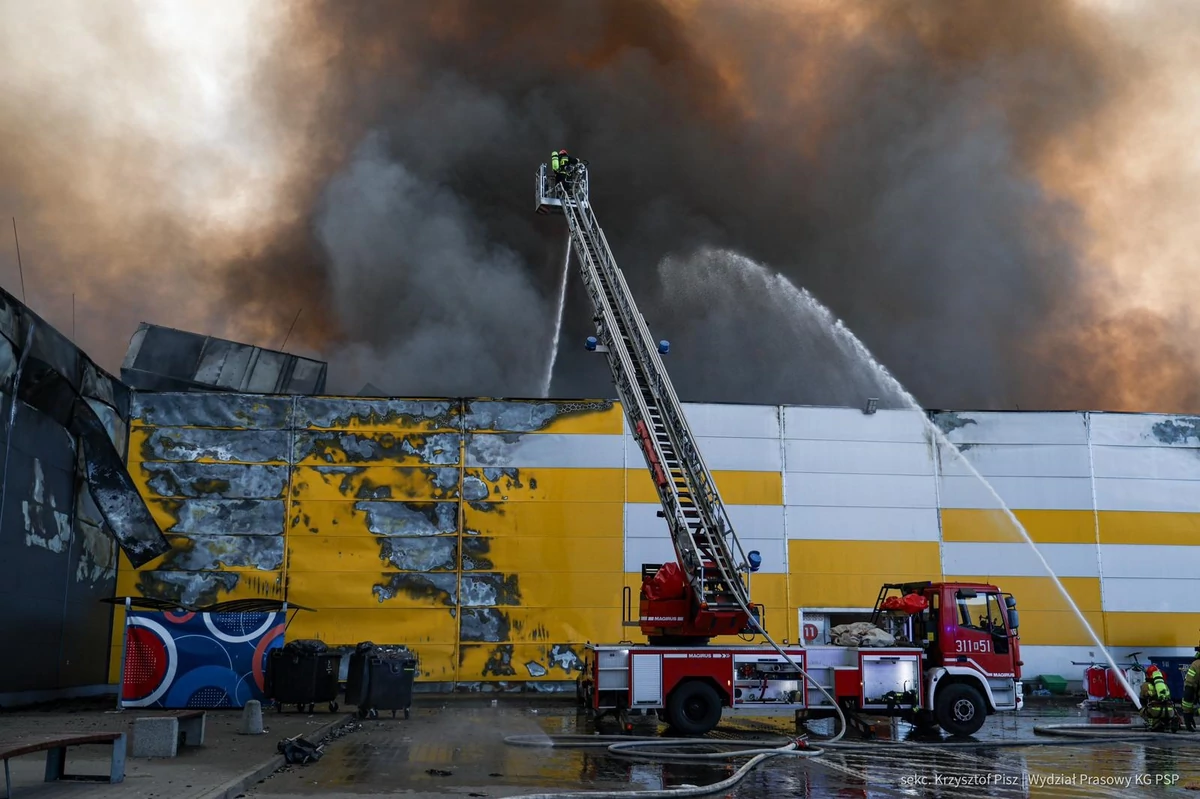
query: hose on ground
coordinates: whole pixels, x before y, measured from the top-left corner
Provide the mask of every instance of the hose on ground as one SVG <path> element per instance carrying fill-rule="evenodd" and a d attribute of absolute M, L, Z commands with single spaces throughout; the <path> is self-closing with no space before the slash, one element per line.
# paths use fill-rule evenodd
<path fill-rule="evenodd" d="M 1181 736 L 1193 741 L 1197 734 L 1192 732 L 1180 732 L 1153 731 L 1143 724 L 1123 723 L 1103 724 L 1069 723 L 1036 726 L 1032 729 L 1036 735 L 1053 736 L 1077 740 L 1081 739 L 1119 741 L 1179 739 Z"/>
<path fill-rule="evenodd" d="M 718 761 L 753 756 L 729 777 L 718 782 L 702 786 L 686 785 L 656 790 L 592 791 L 562 791 L 523 795 L 522 799 L 577 799 L 582 796 L 591 799 L 677 799 L 683 797 L 704 796 L 725 791 L 735 786 L 763 762 L 774 757 L 816 757 L 823 753 L 820 749 L 807 747 L 802 740 L 777 739 L 709 740 L 689 740 L 617 735 L 519 735 L 505 737 L 505 743 L 513 746 L 563 748 L 604 748 L 612 755 L 630 759 L 660 761 Z M 691 746 L 749 747 L 733 751 L 654 754 L 638 750 L 660 747 L 683 748 Z"/>

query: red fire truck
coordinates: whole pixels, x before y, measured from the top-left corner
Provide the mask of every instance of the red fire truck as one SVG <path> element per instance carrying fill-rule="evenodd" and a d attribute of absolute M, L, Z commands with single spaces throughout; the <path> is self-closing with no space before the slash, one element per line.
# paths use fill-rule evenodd
<path fill-rule="evenodd" d="M 587 350 L 605 353 L 626 417 L 657 490 L 676 555 L 675 563 L 644 565 L 637 620 L 627 609 L 624 625 L 639 628 L 648 644 L 589 645 L 586 666 L 578 684 L 581 701 L 597 714 L 655 711 L 680 733 L 700 735 L 715 727 L 725 712 L 819 718 L 841 713 L 853 721 L 864 715 L 896 715 L 922 726 L 939 726 L 953 735 L 972 735 L 990 714 L 1023 706 L 1015 599 L 992 585 L 926 582 L 884 585 L 877 598 L 871 622 L 898 644 L 893 646 L 833 645 L 778 647 L 762 625 L 763 608 L 750 602 L 750 575 L 762 566 L 759 552 L 744 552 L 661 360 L 670 344 L 652 339 L 589 203 L 587 166 L 579 162 L 564 175 L 551 176 L 543 163 L 536 177 L 537 212 L 564 214 L 581 275 L 593 305 L 596 334 L 585 341 Z M 760 635 L 767 643 L 715 644 L 712 639 L 735 636 L 751 642 Z"/>

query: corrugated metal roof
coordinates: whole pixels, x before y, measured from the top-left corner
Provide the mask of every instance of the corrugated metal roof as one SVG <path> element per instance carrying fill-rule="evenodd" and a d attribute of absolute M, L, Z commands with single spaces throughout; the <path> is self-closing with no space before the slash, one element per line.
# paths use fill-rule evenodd
<path fill-rule="evenodd" d="M 265 394 L 319 394 L 325 391 L 327 363 L 282 352 L 142 322 L 133 336 L 121 370 L 121 378 L 127 385 L 140 390 L 165 391 L 213 390 Z"/>

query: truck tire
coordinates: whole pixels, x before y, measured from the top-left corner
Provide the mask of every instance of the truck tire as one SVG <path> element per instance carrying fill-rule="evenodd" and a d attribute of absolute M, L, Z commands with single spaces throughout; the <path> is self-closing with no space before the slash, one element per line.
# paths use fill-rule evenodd
<path fill-rule="evenodd" d="M 970 736 L 979 730 L 986 720 L 987 712 L 986 702 L 978 690 L 969 684 L 961 683 L 952 683 L 941 688 L 936 694 L 935 707 L 935 716 L 940 727 L 952 736 Z"/>
<path fill-rule="evenodd" d="M 702 735 L 710 731 L 719 723 L 722 712 L 722 702 L 717 692 L 709 683 L 699 680 L 690 680 L 681 684 L 672 693 L 667 702 L 667 722 L 672 729 L 679 733 L 687 735 Z"/>

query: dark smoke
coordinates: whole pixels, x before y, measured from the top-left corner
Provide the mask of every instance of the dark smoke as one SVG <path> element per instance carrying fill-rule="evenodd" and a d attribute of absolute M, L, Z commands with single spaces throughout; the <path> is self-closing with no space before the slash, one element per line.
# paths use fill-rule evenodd
<path fill-rule="evenodd" d="M 888 0 L 871 4 L 682 2 L 643 0 L 334 2 L 287 3 L 249 95 L 292 167 L 279 207 L 257 234 L 215 253 L 186 235 L 177 248 L 201 251 L 222 297 L 203 306 L 210 319 L 273 342 L 305 308 L 291 343 L 329 358 L 333 390 L 356 391 L 365 381 L 399 394 L 535 394 L 547 359 L 564 223 L 533 215 L 533 173 L 552 148 L 565 146 L 591 161 L 596 211 L 656 336 L 677 342 L 668 362 L 684 400 L 859 404 L 871 387 L 814 342 L 788 340 L 806 327 L 779 298 L 758 296 L 750 281 L 726 281 L 734 266 L 713 261 L 712 248 L 730 250 L 777 270 L 827 303 L 923 403 L 933 407 L 1200 410 L 1200 366 L 1188 342 L 1196 320 L 1155 308 L 1123 310 L 1119 288 L 1091 258 L 1087 210 L 1059 185 L 1103 181 L 1104 139 L 1096 125 L 1136 91 L 1147 53 L 1109 35 L 1113 29 L 1074 0 Z M 560 396 L 612 396 L 607 367 L 579 348 L 591 315 L 577 278 L 572 281 L 553 393 Z M 1063 163 L 1095 169 L 1062 181 Z M 682 286 L 677 276 L 691 263 L 698 273 Z"/>

